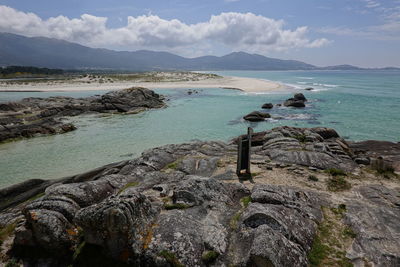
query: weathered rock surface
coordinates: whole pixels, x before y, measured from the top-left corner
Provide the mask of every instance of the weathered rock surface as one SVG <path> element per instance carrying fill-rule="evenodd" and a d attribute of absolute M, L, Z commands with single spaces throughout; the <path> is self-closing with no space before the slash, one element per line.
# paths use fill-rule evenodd
<path fill-rule="evenodd" d="M 96 96 L 85 98 L 74 98 L 61 96 L 45 98 L 26 98 L 18 102 L 4 103 L 0 104 L 0 142 L 11 139 L 24 137 L 29 138 L 38 135 L 56 134 L 63 133 L 75 130 L 76 128 L 73 124 L 64 122 L 61 119 L 66 116 L 74 116 L 86 113 L 98 112 L 101 113 L 137 113 L 149 108 L 159 108 L 165 106 L 161 96 L 146 88 L 131 88 L 118 91 L 109 92 L 101 96 Z"/>
<path fill-rule="evenodd" d="M 306 266 L 310 263 L 308 255 L 316 238 L 320 234 L 319 225 L 327 218 L 321 207 L 336 207 L 340 204 L 345 204 L 344 221 L 356 234 L 347 250 L 347 257 L 357 266 L 363 266 L 364 262 L 377 266 L 398 266 L 400 257 L 400 230 L 398 224 L 400 217 L 400 187 L 391 189 L 387 186 L 370 184 L 357 186 L 339 196 L 327 191 L 319 192 L 313 186 L 306 188 L 302 185 L 308 182 L 307 176 L 295 186 L 286 184 L 277 185 L 269 184 L 270 175 L 274 170 L 266 165 L 293 166 L 285 170 L 298 174 L 294 180 L 301 179 L 300 166 L 310 167 L 315 175 L 324 175 L 317 169 L 338 168 L 351 172 L 358 169 L 355 152 L 332 128 L 305 128 L 279 127 L 271 130 L 254 134 L 252 162 L 265 167 L 266 172 L 265 180 L 257 180 L 241 183 L 229 167 L 236 164 L 237 148 L 236 143 L 212 142 L 197 142 L 159 147 L 143 152 L 139 158 L 112 164 L 75 176 L 55 181 L 36 180 L 0 190 L 0 196 L 12 202 L 17 196 L 26 195 L 0 213 L 0 227 L 16 223 L 12 248 L 8 254 L 35 267 L 39 262 L 45 266 L 66 266 L 84 261 L 84 266 L 96 266 L 99 261 L 144 266 Z M 28 200 L 34 187 L 45 194 L 34 200 Z M 364 154 L 370 155 L 372 159 L 379 156 L 377 150 L 373 156 L 366 150 Z"/>
<path fill-rule="evenodd" d="M 325 128 L 311 128 L 307 129 L 288 127 L 279 127 L 265 132 L 261 150 L 254 152 L 257 154 L 266 155 L 272 160 L 283 163 L 294 164 L 322 169 L 333 168 L 343 169 L 349 171 L 355 168 L 356 164 L 352 159 L 352 153 L 348 145 L 333 129 Z"/>
<path fill-rule="evenodd" d="M 354 198 L 346 202 L 347 210 L 345 220 L 351 226 L 355 233 L 356 237 L 347 256 L 353 260 L 356 266 L 363 266 L 364 261 L 371 262 L 377 266 L 400 266 L 400 227 L 399 223 L 400 219 L 400 187 L 395 190 L 389 189 L 381 185 L 372 185 L 358 187 Z"/>
<path fill-rule="evenodd" d="M 271 117 L 270 114 L 262 112 L 256 111 L 254 111 L 250 113 L 243 117 L 246 120 L 254 122 L 263 121 L 267 118 L 269 118 Z"/>

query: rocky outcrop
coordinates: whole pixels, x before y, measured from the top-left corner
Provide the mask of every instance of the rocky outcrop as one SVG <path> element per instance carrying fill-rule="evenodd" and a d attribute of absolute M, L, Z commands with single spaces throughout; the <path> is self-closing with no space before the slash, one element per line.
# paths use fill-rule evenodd
<path fill-rule="evenodd" d="M 0 142 L 16 138 L 29 138 L 38 135 L 57 134 L 72 131 L 76 129 L 75 125 L 63 121 L 62 118 L 66 116 L 74 116 L 86 113 L 91 113 L 95 112 L 102 113 L 137 113 L 150 108 L 159 108 L 165 106 L 161 96 L 146 88 L 130 88 L 122 90 L 110 92 L 100 96 L 96 96 L 85 98 L 58 97 L 40 98 L 26 98 L 18 102 L 4 103 L 0 105 Z"/>
<path fill-rule="evenodd" d="M 12 247 L 8 254 L 29 264 L 45 263 L 49 266 L 66 266 L 71 265 L 96 266 L 108 262 L 126 264 L 134 266 L 309 266 L 311 253 L 324 230 L 320 226 L 324 223 L 330 225 L 327 209 L 334 211 L 336 222 L 344 224 L 354 232 L 343 253 L 358 267 L 365 263 L 377 266 L 398 266 L 400 257 L 399 242 L 399 189 L 373 184 L 358 185 L 366 179 L 362 171 L 353 188 L 339 194 L 327 191 L 321 182 L 310 181 L 303 174 L 305 169 L 320 179 L 330 179 L 329 175 L 317 169 L 336 168 L 360 174 L 359 166 L 353 159 L 357 156 L 350 146 L 331 128 L 307 128 L 279 127 L 271 130 L 254 134 L 252 153 L 252 166 L 265 177 L 255 176 L 248 181 L 239 180 L 234 171 L 236 167 L 237 145 L 233 142 L 197 142 L 159 147 L 143 152 L 139 158 L 112 164 L 80 175 L 49 182 L 37 180 L 9 188 L 0 190 L 0 196 L 7 196 L 11 202 L 16 196 L 25 194 L 34 188 L 41 188 L 44 194 L 33 200 L 21 199 L 0 213 L 0 227 L 15 224 L 14 238 L 10 243 Z M 272 176 L 278 167 L 279 181 Z"/>
<path fill-rule="evenodd" d="M 352 160 L 352 152 L 345 140 L 339 137 L 335 130 L 327 128 L 310 128 L 278 127 L 266 132 L 263 138 L 262 149 L 256 150 L 255 154 L 266 155 L 271 160 L 288 164 L 294 164 L 322 169 L 335 168 L 351 171 L 358 165 Z"/>
<path fill-rule="evenodd" d="M 305 103 L 307 100 L 303 94 L 301 93 L 296 93 L 293 98 L 291 98 L 287 99 L 284 103 L 284 106 L 289 107 L 305 107 Z"/>
<path fill-rule="evenodd" d="M 245 120 L 253 122 L 263 121 L 267 118 L 269 118 L 271 117 L 270 114 L 257 111 L 254 111 L 250 113 L 243 117 Z"/>

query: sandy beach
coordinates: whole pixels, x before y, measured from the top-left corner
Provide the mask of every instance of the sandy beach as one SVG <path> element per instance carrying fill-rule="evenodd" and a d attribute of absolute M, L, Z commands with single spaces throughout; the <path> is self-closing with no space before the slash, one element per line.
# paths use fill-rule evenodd
<path fill-rule="evenodd" d="M 125 81 L 121 81 L 113 83 L 105 83 L 93 82 L 89 84 L 84 82 L 78 83 L 70 83 L 68 82 L 56 84 L 36 83 L 5 85 L 0 83 L 0 91 L 42 91 L 46 92 L 57 91 L 78 91 L 101 90 L 117 90 L 132 87 L 143 87 L 151 89 L 160 89 L 185 88 L 189 89 L 200 88 L 219 88 L 240 90 L 246 92 L 263 92 L 274 91 L 282 89 L 284 86 L 276 82 L 252 78 L 234 77 L 223 77 L 219 78 L 213 78 L 196 81 L 181 81 L 171 82 L 167 81 L 159 82 L 145 82 Z"/>

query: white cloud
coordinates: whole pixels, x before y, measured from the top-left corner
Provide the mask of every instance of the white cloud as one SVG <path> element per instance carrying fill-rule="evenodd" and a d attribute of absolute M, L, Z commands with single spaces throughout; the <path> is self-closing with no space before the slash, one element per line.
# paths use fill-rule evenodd
<path fill-rule="evenodd" d="M 152 14 L 135 17 L 129 16 L 125 27 L 111 28 L 107 27 L 107 18 L 84 14 L 79 18 L 70 19 L 64 16 L 52 17 L 45 20 L 32 13 L 25 13 L 6 6 L 0 6 L 0 31 L 32 36 L 42 36 L 62 39 L 96 47 L 111 47 L 131 50 L 138 49 L 157 49 L 177 52 L 190 50 L 195 51 L 202 47 L 209 49 L 211 44 L 225 46 L 232 50 L 243 50 L 262 53 L 270 51 L 281 51 L 299 48 L 312 48 L 324 46 L 330 41 L 323 38 L 314 40 L 310 40 L 307 36 L 307 27 L 300 27 L 293 30 L 284 29 L 284 21 L 272 19 L 250 13 L 223 13 L 211 17 L 209 21 L 193 24 L 187 24 L 175 19 L 166 20 Z"/>
<path fill-rule="evenodd" d="M 367 4 L 365 6 L 368 8 L 375 8 L 380 6 L 381 4 L 379 2 L 372 0 L 365 0 L 363 1 Z"/>

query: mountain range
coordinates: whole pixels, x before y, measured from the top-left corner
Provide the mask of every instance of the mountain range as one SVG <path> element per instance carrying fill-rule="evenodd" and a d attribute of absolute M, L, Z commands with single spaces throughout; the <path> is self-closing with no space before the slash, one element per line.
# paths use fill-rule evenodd
<path fill-rule="evenodd" d="M 99 69 L 140 71 L 161 70 L 320 70 L 361 70 L 362 68 L 349 65 L 343 65 L 327 67 L 319 67 L 299 61 L 293 60 L 284 60 L 271 58 L 256 54 L 250 54 L 243 52 L 235 52 L 221 57 L 213 56 L 205 56 L 193 58 L 187 58 L 166 52 L 159 52 L 143 50 L 131 52 L 125 51 L 117 51 L 106 49 L 92 48 L 62 40 L 42 37 L 29 37 L 8 33 L 0 33 L 0 66 L 29 66 L 66 69 Z"/>

